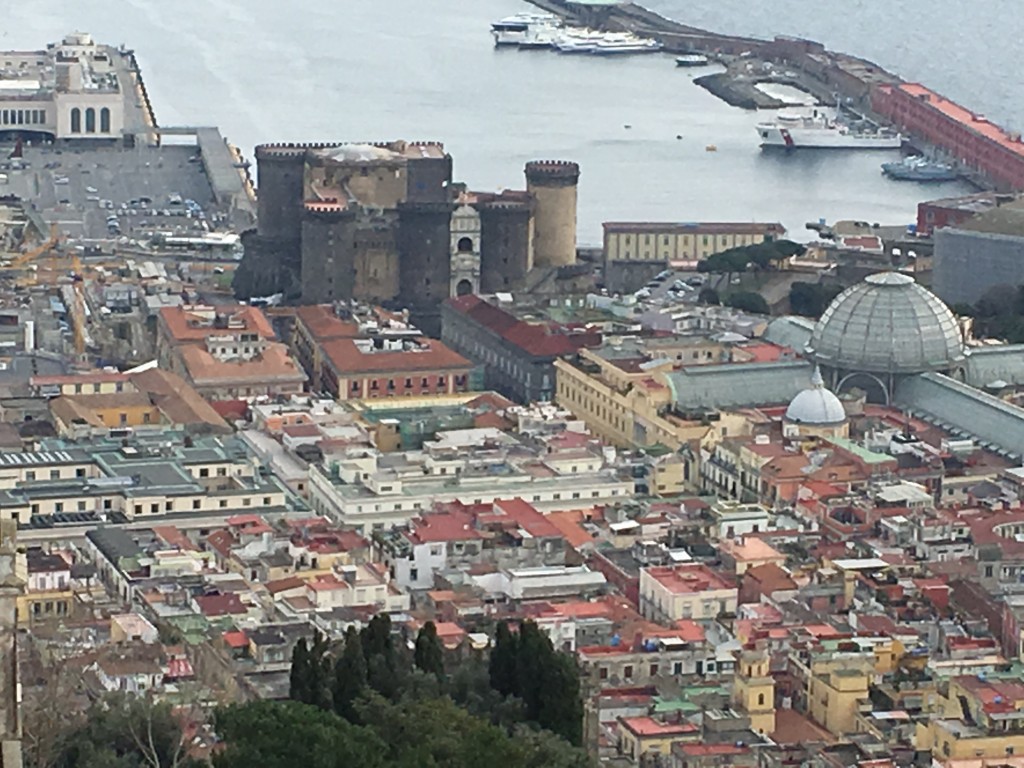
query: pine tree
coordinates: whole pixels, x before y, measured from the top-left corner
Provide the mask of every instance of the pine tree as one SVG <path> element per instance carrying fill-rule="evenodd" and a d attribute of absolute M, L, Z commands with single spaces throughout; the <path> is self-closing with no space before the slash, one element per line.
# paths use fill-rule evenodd
<path fill-rule="evenodd" d="M 443 652 L 442 647 L 437 634 L 436 625 L 431 621 L 427 621 L 419 631 L 415 642 L 414 659 L 415 666 L 422 671 L 440 678 L 444 675 Z"/>
<path fill-rule="evenodd" d="M 489 675 L 491 687 L 503 696 L 511 696 L 517 694 L 517 678 L 516 674 L 518 645 L 518 638 L 510 630 L 507 622 L 500 622 L 497 627 L 494 646 L 491 651 L 489 663 Z"/>
<path fill-rule="evenodd" d="M 367 663 L 364 655 L 360 633 L 352 626 L 345 633 L 344 647 L 341 654 L 335 663 L 333 689 L 332 693 L 334 710 L 342 717 L 352 722 L 357 720 L 354 704 L 355 700 L 365 691 L 367 684 Z"/>

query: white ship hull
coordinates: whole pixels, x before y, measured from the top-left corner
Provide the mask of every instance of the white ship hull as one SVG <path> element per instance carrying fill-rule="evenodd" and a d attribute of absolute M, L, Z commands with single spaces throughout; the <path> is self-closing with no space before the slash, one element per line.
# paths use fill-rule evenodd
<path fill-rule="evenodd" d="M 803 149 L 855 149 L 884 150 L 899 149 L 902 145 L 902 138 L 899 134 L 861 133 L 845 130 L 839 127 L 809 127 L 772 124 L 759 124 L 756 129 L 760 138 L 760 146 L 764 148 Z"/>

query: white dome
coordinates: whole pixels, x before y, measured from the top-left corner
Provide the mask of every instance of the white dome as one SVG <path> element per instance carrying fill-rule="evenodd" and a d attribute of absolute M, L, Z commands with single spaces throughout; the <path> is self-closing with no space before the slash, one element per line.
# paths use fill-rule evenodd
<path fill-rule="evenodd" d="M 796 395 L 790 403 L 785 414 L 786 421 L 798 424 L 815 425 L 832 425 L 844 423 L 847 417 L 840 399 L 825 387 L 819 370 L 816 367 L 811 380 L 811 387 L 802 391 Z"/>

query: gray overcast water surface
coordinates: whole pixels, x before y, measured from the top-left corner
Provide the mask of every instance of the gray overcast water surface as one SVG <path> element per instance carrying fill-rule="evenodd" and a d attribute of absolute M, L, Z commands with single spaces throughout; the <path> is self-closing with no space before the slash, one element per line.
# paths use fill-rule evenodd
<path fill-rule="evenodd" d="M 780 220 L 797 239 L 806 239 L 805 222 L 820 219 L 853 218 L 890 223 L 912 222 L 917 201 L 971 191 L 961 183 L 922 186 L 883 179 L 878 164 L 895 156 L 887 152 L 761 153 L 752 126 L 766 115 L 731 108 L 691 82 L 699 71 L 676 69 L 671 56 L 657 55 L 618 59 L 493 49 L 489 22 L 529 7 L 517 0 L 175 0 L 42 0 L 8 5 L 0 49 L 38 48 L 72 30 L 90 31 L 98 41 L 135 48 L 160 124 L 215 124 L 251 158 L 253 144 L 276 141 L 442 139 L 455 159 L 455 177 L 482 191 L 523 186 L 522 168 L 527 159 L 564 158 L 581 163 L 579 241 L 599 245 L 602 220 Z M 845 2 L 718 0 L 648 0 L 650 6 L 682 21 L 729 33 L 809 35 L 843 51 L 872 58 L 909 79 L 919 79 L 995 119 L 1020 124 L 1019 78 L 1008 65 L 1024 37 L 1024 14 L 1011 12 L 1013 0 L 882 2 L 869 0 Z"/>

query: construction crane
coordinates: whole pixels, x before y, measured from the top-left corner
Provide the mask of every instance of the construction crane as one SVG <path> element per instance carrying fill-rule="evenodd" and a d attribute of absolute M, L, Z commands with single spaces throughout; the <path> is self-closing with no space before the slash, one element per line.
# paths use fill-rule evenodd
<path fill-rule="evenodd" d="M 72 267 L 74 300 L 71 309 L 74 337 L 75 354 L 80 357 L 85 353 L 86 345 L 86 303 L 84 293 L 84 278 L 81 261 L 77 252 L 72 250 Z"/>
<path fill-rule="evenodd" d="M 22 269 L 38 259 L 56 248 L 61 241 L 61 237 L 58 233 L 57 224 L 51 224 L 50 233 L 48 239 L 38 246 L 13 260 L 11 264 L 11 268 L 16 269 Z"/>

